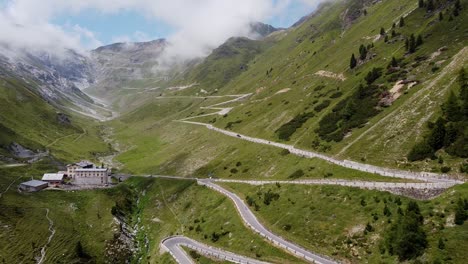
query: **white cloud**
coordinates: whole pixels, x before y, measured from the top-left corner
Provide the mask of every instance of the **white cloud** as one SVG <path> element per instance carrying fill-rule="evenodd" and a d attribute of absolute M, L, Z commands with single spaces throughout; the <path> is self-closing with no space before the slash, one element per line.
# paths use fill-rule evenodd
<path fill-rule="evenodd" d="M 152 36 L 140 31 L 136 31 L 132 33 L 134 34 L 128 35 L 123 35 L 117 36 L 112 39 L 112 42 L 116 43 L 121 42 L 144 42 L 153 40 L 157 37 Z"/>
<path fill-rule="evenodd" d="M 219 45 L 231 36 L 248 36 L 248 24 L 253 21 L 262 21 L 282 11 L 293 1 L 300 1 L 308 5 L 316 4 L 317 0 L 177 0 L 65 0 L 10 0 L 0 12 L 0 42 L 16 47 L 36 50 L 51 50 L 56 51 L 70 48 L 81 51 L 101 44 L 94 33 L 78 25 L 68 26 L 62 26 L 51 24 L 52 19 L 59 15 L 76 14 L 93 9 L 105 14 L 113 13 L 130 10 L 165 23 L 174 29 L 174 33 L 167 37 L 171 45 L 167 51 L 167 57 L 176 57 L 187 58 L 206 55 L 208 51 Z M 142 32 L 136 32 L 130 36 L 119 36 L 114 40 L 125 41 L 147 41 L 151 37 Z"/>

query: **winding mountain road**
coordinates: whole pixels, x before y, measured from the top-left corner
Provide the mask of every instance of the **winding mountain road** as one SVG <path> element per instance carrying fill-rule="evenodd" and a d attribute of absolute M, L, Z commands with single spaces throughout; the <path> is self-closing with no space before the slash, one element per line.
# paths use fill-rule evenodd
<path fill-rule="evenodd" d="M 186 123 L 188 124 L 204 126 L 209 129 L 238 139 L 276 147 L 288 150 L 290 153 L 307 158 L 318 158 L 343 167 L 376 174 L 387 177 L 401 178 L 405 179 L 418 180 L 428 182 L 448 183 L 461 184 L 465 181 L 454 179 L 445 174 L 441 174 L 426 172 L 413 172 L 387 168 L 346 160 L 341 160 L 322 154 L 315 152 L 299 149 L 291 145 L 269 141 L 264 139 L 251 137 L 234 132 L 218 128 L 210 124 L 184 120 L 178 120 L 176 121 Z"/>
<path fill-rule="evenodd" d="M 326 257 L 309 251 L 293 243 L 286 240 L 270 231 L 261 224 L 253 213 L 240 197 L 216 184 L 210 179 L 197 179 L 197 183 L 219 192 L 233 201 L 239 214 L 244 223 L 251 229 L 263 237 L 274 245 L 285 250 L 298 257 L 312 263 L 323 264 L 335 264 L 336 262 Z M 267 263 L 256 260 L 211 247 L 189 238 L 181 236 L 169 237 L 161 241 L 161 247 L 163 251 L 168 251 L 179 264 L 189 264 L 194 263 L 181 247 L 184 246 L 194 250 L 204 255 L 236 263 Z M 184 179 L 180 177 L 160 176 L 161 178 L 180 179 Z"/>
<path fill-rule="evenodd" d="M 200 254 L 209 257 L 213 257 L 218 259 L 223 260 L 229 261 L 235 263 L 263 264 L 267 264 L 268 263 L 236 254 L 203 244 L 195 240 L 182 236 L 174 236 L 164 239 L 161 243 L 161 247 L 163 251 L 169 252 L 176 261 L 180 264 L 196 264 L 187 254 L 182 248 L 182 246 L 198 252 Z"/>
<path fill-rule="evenodd" d="M 215 184 L 210 180 L 206 180 L 198 179 L 198 184 L 206 186 L 223 194 L 227 197 L 231 199 L 234 203 L 242 219 L 247 226 L 260 235 L 272 243 L 276 246 L 288 251 L 294 255 L 300 258 L 304 259 L 313 263 L 324 264 L 331 264 L 336 262 L 325 257 L 309 251 L 297 245 L 292 243 L 273 233 L 267 229 L 261 224 L 253 213 L 247 205 L 243 201 L 240 197 L 233 193 L 225 189 L 220 186 Z"/>

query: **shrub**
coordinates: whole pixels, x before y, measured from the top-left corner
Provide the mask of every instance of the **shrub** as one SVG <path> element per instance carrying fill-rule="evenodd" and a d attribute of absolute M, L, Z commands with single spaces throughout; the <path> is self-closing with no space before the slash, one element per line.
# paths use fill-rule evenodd
<path fill-rule="evenodd" d="M 280 197 L 279 193 L 272 192 L 270 188 L 266 193 L 262 194 L 264 195 L 264 199 L 263 201 L 265 205 L 269 205 L 273 200 L 278 200 Z"/>
<path fill-rule="evenodd" d="M 451 168 L 447 166 L 443 166 L 442 168 L 441 166 L 441 172 L 444 173 L 448 173 L 451 169 Z"/>
<path fill-rule="evenodd" d="M 190 250 L 189 253 L 190 257 L 196 260 L 199 260 L 201 256 L 200 254 L 193 250 Z"/>
<path fill-rule="evenodd" d="M 434 155 L 434 151 L 430 145 L 425 141 L 424 141 L 417 143 L 411 150 L 408 154 L 407 157 L 409 161 L 416 161 L 431 157 Z"/>
<path fill-rule="evenodd" d="M 287 123 L 283 124 L 276 132 L 278 134 L 278 138 L 282 140 L 289 140 L 290 138 L 296 131 L 298 129 L 310 118 L 314 116 L 314 113 L 310 112 L 306 113 L 303 113 L 296 116 L 293 119 Z"/>
<path fill-rule="evenodd" d="M 314 106 L 314 110 L 318 113 L 322 111 L 323 109 L 327 108 L 330 104 L 330 100 L 326 100 L 316 106 L 315 108 Z"/>
<path fill-rule="evenodd" d="M 304 173 L 302 169 L 299 169 L 297 170 L 290 175 L 287 177 L 291 179 L 296 179 L 301 177 L 304 176 Z"/>
<path fill-rule="evenodd" d="M 341 97 L 343 94 L 343 93 L 339 91 L 337 92 L 332 94 L 332 95 L 329 97 L 333 99 Z"/>

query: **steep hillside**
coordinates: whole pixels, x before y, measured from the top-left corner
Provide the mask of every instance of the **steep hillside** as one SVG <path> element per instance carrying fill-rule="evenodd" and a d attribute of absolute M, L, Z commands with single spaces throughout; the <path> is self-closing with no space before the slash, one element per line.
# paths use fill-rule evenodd
<path fill-rule="evenodd" d="M 17 79 L 3 78 L 0 81 L 0 101 L 2 108 L 0 115 L 0 160 L 8 161 L 19 160 L 24 161 L 42 157 L 51 156 L 67 161 L 82 158 L 89 158 L 99 153 L 105 153 L 110 151 L 107 145 L 101 141 L 97 122 L 85 119 L 77 115 L 66 112 L 46 102 L 38 92 L 37 88 Z M 25 150 L 14 146 L 20 144 Z"/>
<path fill-rule="evenodd" d="M 199 91 L 203 90 L 205 94 L 215 94 L 221 88 L 233 79 L 242 73 L 248 70 L 250 61 L 274 44 L 273 41 L 259 40 L 253 40 L 246 38 L 235 37 L 230 39 L 219 47 L 212 51 L 212 53 L 199 64 L 189 71 L 186 77 L 176 78 L 177 82 L 195 85 L 195 87 L 180 94 L 191 94 L 194 90 Z"/>
<path fill-rule="evenodd" d="M 286 141 L 303 148 L 311 149 L 345 158 L 389 166 L 431 171 L 439 171 L 443 166 L 452 168 L 452 173 L 457 173 L 462 159 L 448 155 L 442 151 L 439 155 L 446 161 L 441 165 L 436 161 L 408 162 L 406 157 L 414 145 L 427 132 L 426 121 L 435 119 L 449 91 L 459 89 L 455 80 L 460 69 L 467 66 L 466 46 L 468 39 L 464 28 L 467 4 L 463 0 L 458 8 L 454 1 L 439 1 L 431 6 L 418 7 L 418 1 L 341 1 L 331 4 L 324 4 L 316 13 L 289 30 L 276 44 L 251 60 L 240 74 L 218 90 L 217 94 L 232 94 L 253 93 L 243 104 L 229 104 L 234 107 L 230 113 L 215 120 L 214 125 L 221 128 L 228 127 L 241 133 L 277 141 Z M 192 88 L 192 94 L 196 94 L 201 89 L 212 91 L 222 79 L 211 74 L 192 80 L 207 86 Z M 354 53 L 355 63 L 350 68 L 350 59 Z M 183 92 L 188 95 L 189 89 Z"/>

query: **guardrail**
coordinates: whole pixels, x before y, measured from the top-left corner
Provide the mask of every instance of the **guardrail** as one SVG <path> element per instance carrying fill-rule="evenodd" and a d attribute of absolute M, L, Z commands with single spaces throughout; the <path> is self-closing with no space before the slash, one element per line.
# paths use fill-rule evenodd
<path fill-rule="evenodd" d="M 428 172 L 414 172 L 380 167 L 348 160 L 341 160 L 322 154 L 311 151 L 302 150 L 290 145 L 247 136 L 234 132 L 218 128 L 210 124 L 188 121 L 180 121 L 187 123 L 197 125 L 201 125 L 211 130 L 233 137 L 256 143 L 268 145 L 289 150 L 290 153 L 307 158 L 318 158 L 343 167 L 380 175 L 382 176 L 426 181 L 429 182 L 453 182 L 457 184 L 463 184 L 464 180 L 452 179 L 448 174 L 440 174 Z"/>
<path fill-rule="evenodd" d="M 179 247 L 187 258 L 191 258 L 180 248 L 183 246 L 196 251 L 202 255 L 209 257 L 213 257 L 219 259 L 241 264 L 270 264 L 267 262 L 265 262 L 238 255 L 228 251 L 223 250 L 218 248 L 203 244 L 197 241 L 187 237 L 183 236 L 173 236 L 166 238 L 161 241 L 161 246 L 164 247 L 179 264 L 187 264 L 179 261 L 177 257 L 165 244 L 167 240 L 176 239 L 183 240 L 186 242 L 179 242 L 175 243 L 175 246 Z"/>
<path fill-rule="evenodd" d="M 248 206 L 235 194 L 231 193 L 217 185 L 208 180 L 198 180 L 198 184 L 206 186 L 219 192 L 225 195 L 233 201 L 237 210 L 241 216 L 244 223 L 255 232 L 269 241 L 276 246 L 282 248 L 298 257 L 314 263 L 321 264 L 331 264 L 338 263 L 328 258 L 317 253 L 313 253 L 305 249 L 286 240 L 280 236 L 274 234 L 263 226 L 258 220 L 255 215 L 251 212 Z M 251 218 L 253 224 L 248 221 L 247 218 Z"/>

